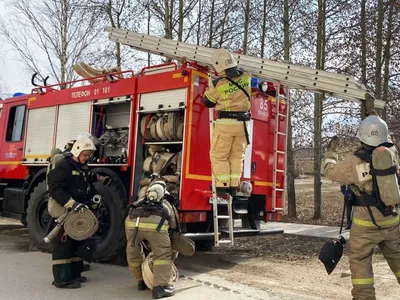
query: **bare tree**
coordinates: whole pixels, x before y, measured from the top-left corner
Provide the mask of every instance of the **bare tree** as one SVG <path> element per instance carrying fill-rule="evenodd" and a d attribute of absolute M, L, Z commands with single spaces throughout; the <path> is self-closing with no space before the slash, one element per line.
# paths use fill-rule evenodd
<path fill-rule="evenodd" d="M 11 9 L 14 11 L 7 18 L 0 21 L 0 32 L 17 52 L 29 71 L 33 73 L 39 73 L 42 78 L 50 72 L 54 79 L 59 83 L 73 80 L 76 76 L 72 68 L 75 63 L 87 55 L 93 50 L 92 43 L 98 35 L 99 31 L 97 27 L 97 16 L 94 14 L 88 15 L 81 9 L 79 1 L 75 0 L 55 0 L 39 1 L 15 0 L 11 2 Z"/>
<path fill-rule="evenodd" d="M 314 214 L 313 219 L 320 219 L 322 215 L 321 186 L 321 176 L 320 172 L 321 164 L 321 160 L 322 118 L 322 102 L 324 98 L 324 95 L 316 94 L 314 104 Z M 322 70 L 324 69 L 325 55 L 325 7 L 326 5 L 325 0 L 318 0 L 318 14 L 317 37 L 316 64 L 316 68 Z"/>

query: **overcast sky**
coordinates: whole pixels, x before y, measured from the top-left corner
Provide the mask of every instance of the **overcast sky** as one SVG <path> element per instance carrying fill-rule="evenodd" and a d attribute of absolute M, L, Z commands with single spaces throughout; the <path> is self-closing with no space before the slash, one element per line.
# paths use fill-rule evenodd
<path fill-rule="evenodd" d="M 29 80 L 30 75 L 26 73 L 26 70 L 17 53 L 11 49 L 4 37 L 0 36 L 0 97 L 4 99 L 5 98 L 10 97 L 13 93 L 20 92 L 29 93 L 31 90 L 30 78 Z M 4 1 L 0 1 L 0 19 L 7 13 L 7 9 Z"/>

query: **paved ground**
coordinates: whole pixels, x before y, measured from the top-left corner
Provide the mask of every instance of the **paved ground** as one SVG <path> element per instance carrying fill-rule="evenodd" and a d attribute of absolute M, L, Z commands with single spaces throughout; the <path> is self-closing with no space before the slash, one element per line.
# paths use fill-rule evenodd
<path fill-rule="evenodd" d="M 47 253 L 29 251 L 29 238 L 26 230 L 21 224 L 10 219 L 0 218 L 0 265 L 2 269 L 2 278 L 0 282 L 0 300 L 29 299 L 54 300 L 72 299 L 76 300 L 91 299 L 101 300 L 106 299 L 125 299 L 129 300 L 142 299 L 152 299 L 150 291 L 140 292 L 136 291 L 136 284 L 132 279 L 126 267 L 103 264 L 92 264 L 92 270 L 84 274 L 89 278 L 80 290 L 61 290 L 51 286 L 52 277 L 51 270 L 51 256 Z M 303 300 L 324 299 L 314 296 L 305 296 L 301 294 L 285 290 L 279 290 L 266 282 L 265 286 L 261 289 L 224 279 L 218 276 L 214 276 L 207 273 L 198 273 L 184 269 L 178 258 L 179 270 L 181 278 L 176 285 L 176 296 L 172 299 L 206 299 L 228 299 L 237 300 L 244 299 L 267 300 Z"/>

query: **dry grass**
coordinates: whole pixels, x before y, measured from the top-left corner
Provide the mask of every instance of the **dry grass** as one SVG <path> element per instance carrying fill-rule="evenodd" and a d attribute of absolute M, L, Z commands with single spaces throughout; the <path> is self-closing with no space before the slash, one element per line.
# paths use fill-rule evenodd
<path fill-rule="evenodd" d="M 340 225 L 343 208 L 343 196 L 340 190 L 340 185 L 325 179 L 322 180 L 322 219 L 315 220 L 313 219 L 314 211 L 314 179 L 312 177 L 305 179 L 297 179 L 295 183 L 296 191 L 296 199 L 297 219 L 285 217 L 284 221 L 308 224 L 325 225 L 334 225 L 338 226 Z M 287 214 L 286 210 L 285 214 Z"/>

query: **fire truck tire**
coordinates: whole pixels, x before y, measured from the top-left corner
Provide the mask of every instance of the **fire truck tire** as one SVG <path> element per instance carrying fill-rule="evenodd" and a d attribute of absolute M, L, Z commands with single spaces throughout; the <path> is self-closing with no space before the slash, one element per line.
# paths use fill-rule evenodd
<path fill-rule="evenodd" d="M 101 236 L 101 231 L 97 232 L 94 238 L 96 242 L 97 249 L 95 259 L 100 262 L 108 262 L 115 260 L 116 256 L 123 254 L 126 242 L 124 227 L 124 220 L 127 213 L 126 206 L 126 200 L 121 197 L 115 184 L 107 186 L 97 183 L 96 182 L 95 187 L 97 191 L 102 197 L 102 204 L 106 209 L 104 214 L 97 214 L 100 230 L 102 223 L 108 221 L 107 227 L 107 233 L 103 236 Z"/>
<path fill-rule="evenodd" d="M 27 215 L 26 219 L 27 223 L 27 227 L 30 238 L 35 247 L 39 250 L 49 252 L 47 251 L 51 251 L 51 244 L 45 243 L 43 239 L 46 235 L 46 229 L 48 224 L 51 220 L 51 216 L 48 214 L 47 209 L 48 195 L 46 183 L 45 181 L 42 181 L 34 188 L 31 194 L 28 202 Z"/>
<path fill-rule="evenodd" d="M 214 246 L 214 241 L 212 240 L 197 240 L 199 241 L 195 241 L 195 250 L 198 251 L 205 251 L 203 252 L 211 251 Z"/>

